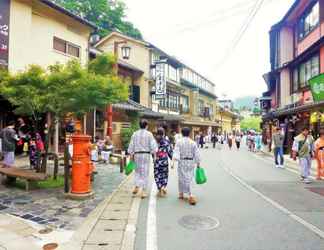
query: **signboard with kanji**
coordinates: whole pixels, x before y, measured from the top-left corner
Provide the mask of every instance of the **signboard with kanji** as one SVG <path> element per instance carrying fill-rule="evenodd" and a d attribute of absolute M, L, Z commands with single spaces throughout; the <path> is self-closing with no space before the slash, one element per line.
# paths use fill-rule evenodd
<path fill-rule="evenodd" d="M 9 27 L 10 17 L 9 19 L 10 13 L 10 0 L 1 0 L 0 3 L 0 66 L 5 67 L 9 66 L 8 65 L 9 55 Z"/>
<path fill-rule="evenodd" d="M 324 74 L 321 74 L 309 80 L 309 83 L 313 97 L 314 101 L 316 102 L 323 101 L 324 99 Z"/>
<path fill-rule="evenodd" d="M 163 62 L 158 62 L 157 64 L 156 62 L 155 74 L 156 80 L 155 89 L 156 87 L 155 98 L 158 99 L 162 99 L 166 97 L 167 91 L 167 82 L 165 68 L 165 63 Z"/>

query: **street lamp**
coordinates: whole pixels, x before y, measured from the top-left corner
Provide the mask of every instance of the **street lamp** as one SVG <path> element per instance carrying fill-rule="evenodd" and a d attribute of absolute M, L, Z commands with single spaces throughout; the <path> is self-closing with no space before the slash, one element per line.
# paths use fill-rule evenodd
<path fill-rule="evenodd" d="M 122 54 L 122 58 L 126 60 L 129 60 L 130 56 L 131 48 L 130 46 L 125 45 L 121 48 Z"/>
<path fill-rule="evenodd" d="M 114 55 L 116 58 L 116 64 L 115 62 L 114 69 L 117 76 L 118 74 L 118 69 L 119 51 L 119 45 L 123 44 L 125 45 L 121 48 L 122 54 L 122 58 L 127 60 L 131 57 L 130 56 L 131 47 L 126 45 L 127 43 L 126 39 L 121 41 L 115 41 L 114 44 Z M 113 109 L 111 104 L 109 104 L 107 108 L 107 118 L 108 126 L 107 133 L 110 138 L 112 138 L 113 126 L 112 128 L 113 113 Z"/>

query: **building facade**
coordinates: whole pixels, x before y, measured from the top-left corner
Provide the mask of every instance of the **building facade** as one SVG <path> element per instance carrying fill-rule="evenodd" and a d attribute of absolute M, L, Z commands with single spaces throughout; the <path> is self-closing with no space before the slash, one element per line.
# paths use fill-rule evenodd
<path fill-rule="evenodd" d="M 87 21 L 71 13 L 48 0 L 4 0 L 0 2 L 0 67 L 8 70 L 11 72 L 18 72 L 26 69 L 29 65 L 34 64 L 40 65 L 45 68 L 50 65 L 57 63 L 65 63 L 72 59 L 77 59 L 83 64 L 88 63 L 88 50 L 90 34 L 94 31 L 96 27 Z M 5 122 L 11 119 L 15 119 L 13 112 L 13 108 L 8 101 L 1 97 L 0 92 L 0 129 L 4 126 Z M 59 138 L 58 126 L 55 141 L 56 141 L 56 152 Z"/>
<path fill-rule="evenodd" d="M 274 126 L 280 126 L 286 134 L 285 145 L 288 152 L 290 150 L 293 139 L 300 131 L 305 126 L 311 126 L 314 136 L 316 136 L 321 125 L 321 114 L 324 107 L 320 100 L 314 100 L 310 83 L 312 79 L 324 73 L 324 0 L 296 0 L 281 21 L 274 25 L 270 31 L 270 53 L 271 71 L 264 75 L 268 88 L 260 100 L 263 114 L 264 141 L 269 141 Z"/>

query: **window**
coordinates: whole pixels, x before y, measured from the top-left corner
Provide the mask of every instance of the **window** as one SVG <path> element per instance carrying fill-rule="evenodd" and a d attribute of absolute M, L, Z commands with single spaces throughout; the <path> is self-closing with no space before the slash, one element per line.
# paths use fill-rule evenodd
<path fill-rule="evenodd" d="M 66 53 L 66 41 L 62 40 L 58 38 L 54 37 L 53 45 L 54 49 L 64 53 Z"/>
<path fill-rule="evenodd" d="M 56 37 L 54 37 L 53 42 L 53 48 L 56 50 L 61 52 L 72 56 L 75 57 L 79 58 L 80 56 L 80 47 L 78 46 L 61 39 Z"/>
<path fill-rule="evenodd" d="M 294 69 L 293 74 L 293 88 L 292 86 L 293 92 L 296 92 L 297 91 L 299 87 L 298 76 L 298 69 Z"/>
<path fill-rule="evenodd" d="M 319 68 L 319 57 L 317 54 L 307 61 L 301 64 L 296 68 L 293 71 L 293 85 L 292 83 L 293 88 L 293 92 L 296 92 L 299 88 L 303 88 L 307 86 L 308 84 L 308 80 L 318 75 L 320 71 Z"/>
<path fill-rule="evenodd" d="M 170 65 L 169 64 L 169 68 L 168 75 L 169 79 L 174 80 L 172 81 L 177 81 L 177 69 L 176 69 Z"/>
<path fill-rule="evenodd" d="M 182 96 L 182 112 L 186 113 L 189 112 L 189 97 L 187 96 Z"/>
<path fill-rule="evenodd" d="M 320 13 L 319 8 L 319 2 L 317 1 L 315 5 L 308 11 L 307 11 L 299 21 L 298 26 L 298 35 L 299 39 L 303 39 L 305 37 L 317 27 L 319 23 L 319 17 Z"/>
<path fill-rule="evenodd" d="M 204 113 L 204 101 L 203 100 L 199 100 L 198 104 L 198 108 L 200 115 L 203 115 Z"/>
<path fill-rule="evenodd" d="M 68 44 L 68 54 L 73 56 L 76 57 L 80 57 L 80 48 L 74 45 L 70 44 Z"/>

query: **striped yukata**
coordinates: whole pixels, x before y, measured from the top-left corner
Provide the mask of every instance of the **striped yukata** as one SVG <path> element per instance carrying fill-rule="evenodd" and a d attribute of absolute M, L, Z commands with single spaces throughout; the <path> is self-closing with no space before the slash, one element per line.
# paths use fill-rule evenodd
<path fill-rule="evenodd" d="M 191 185 L 194 178 L 194 170 L 197 164 L 200 164 L 200 156 L 197 144 L 192 140 L 188 137 L 184 137 L 179 140 L 176 144 L 174 152 L 174 158 L 178 163 L 178 179 L 179 193 L 187 194 L 191 195 Z"/>
<path fill-rule="evenodd" d="M 133 156 L 136 164 L 135 177 L 135 186 L 144 189 L 146 189 L 148 185 L 149 174 L 149 170 L 151 159 L 151 155 L 157 151 L 157 144 L 151 132 L 150 132 L 145 129 L 140 129 L 134 133 L 131 139 L 128 149 L 128 153 Z"/>

